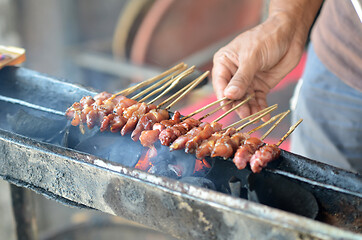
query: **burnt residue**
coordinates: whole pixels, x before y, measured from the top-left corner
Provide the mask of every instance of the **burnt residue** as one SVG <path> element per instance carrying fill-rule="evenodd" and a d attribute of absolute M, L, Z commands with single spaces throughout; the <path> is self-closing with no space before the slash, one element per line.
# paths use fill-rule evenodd
<path fill-rule="evenodd" d="M 281 176 L 271 174 L 266 172 L 263 172 L 259 174 L 251 174 L 248 178 L 248 199 L 255 202 L 261 203 L 266 205 L 313 219 L 317 216 L 319 209 L 317 202 L 313 194 L 297 184 Z"/>
<path fill-rule="evenodd" d="M 362 206 L 361 199 L 348 194 L 342 193 L 336 194 L 334 191 L 319 187 L 314 187 L 314 193 L 318 200 L 319 198 L 320 212 L 318 216 L 317 215 L 317 220 L 341 228 L 350 230 L 356 232 L 362 232 Z M 310 185 L 305 187 L 310 188 Z"/>
<path fill-rule="evenodd" d="M 148 188 L 143 184 L 130 184 L 126 181 L 121 181 L 118 179 L 112 179 L 108 185 L 104 195 L 104 200 L 116 215 L 123 216 L 134 221 L 147 225 L 152 226 L 159 230 L 167 232 L 174 236 L 184 239 L 197 239 L 202 231 L 204 239 L 229 239 L 229 234 L 227 226 L 222 227 L 224 223 L 222 215 L 217 213 L 212 209 L 197 204 L 197 201 L 171 195 L 167 192 L 150 194 Z M 215 236 L 216 231 L 218 235 L 224 234 L 222 238 Z M 183 225 L 179 225 L 181 220 Z"/>
<path fill-rule="evenodd" d="M 318 205 L 316 200 L 311 191 L 307 190 L 298 184 L 289 180 L 285 177 L 273 174 L 263 171 L 261 173 L 257 174 L 252 173 L 249 169 L 237 170 L 231 161 L 219 160 L 214 160 L 212 168 L 206 177 L 212 181 L 217 182 L 216 186 L 217 190 L 230 194 L 236 197 L 246 198 L 251 201 L 259 203 L 310 218 L 314 219 L 318 213 Z"/>

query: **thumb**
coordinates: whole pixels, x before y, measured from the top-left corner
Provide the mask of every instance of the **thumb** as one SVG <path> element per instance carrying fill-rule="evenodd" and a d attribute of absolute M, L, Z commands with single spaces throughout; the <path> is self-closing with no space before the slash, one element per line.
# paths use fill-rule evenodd
<path fill-rule="evenodd" d="M 224 91 L 224 96 L 225 96 L 230 99 L 234 99 L 236 100 L 240 99 L 245 95 L 246 91 L 249 87 L 253 80 L 255 75 L 256 69 L 255 65 L 251 64 L 242 64 L 237 70 L 234 75 L 231 79 Z"/>

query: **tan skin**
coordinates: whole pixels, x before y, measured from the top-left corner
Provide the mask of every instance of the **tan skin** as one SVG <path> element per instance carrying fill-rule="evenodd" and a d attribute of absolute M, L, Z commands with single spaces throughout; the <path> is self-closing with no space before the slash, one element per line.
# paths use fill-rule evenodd
<path fill-rule="evenodd" d="M 212 74 L 212 81 L 215 93 L 219 99 L 226 97 L 236 100 L 242 100 L 247 95 L 255 93 L 255 98 L 249 101 L 247 105 L 240 107 L 237 111 L 240 117 L 245 117 L 267 107 L 268 106 L 266 98 L 271 89 L 277 85 L 298 63 L 302 55 L 309 30 L 318 11 L 322 2 L 321 0 L 272 0 L 269 9 L 269 16 L 265 22 L 241 34 L 217 52 L 214 56 Z M 267 121 L 271 116 L 266 116 L 262 120 Z"/>

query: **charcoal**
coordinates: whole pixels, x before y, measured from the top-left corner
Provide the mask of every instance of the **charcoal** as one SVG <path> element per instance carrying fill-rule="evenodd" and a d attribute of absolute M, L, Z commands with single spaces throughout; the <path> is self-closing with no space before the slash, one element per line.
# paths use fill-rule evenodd
<path fill-rule="evenodd" d="M 172 168 L 170 168 L 168 163 L 164 161 L 160 161 L 158 162 L 150 168 L 148 172 L 157 175 L 167 177 L 175 179 L 178 179 L 179 177 L 177 172 Z"/>
<path fill-rule="evenodd" d="M 157 156 L 156 156 L 151 159 L 151 163 L 156 166 L 159 162 L 163 162 L 167 168 L 168 163 L 169 164 L 179 166 L 182 170 L 182 177 L 191 176 L 193 173 L 195 166 L 195 156 L 192 154 L 185 153 L 184 150 L 170 151 L 169 147 L 168 146 L 164 146 L 160 144 L 156 144 L 155 146 L 157 150 Z"/>

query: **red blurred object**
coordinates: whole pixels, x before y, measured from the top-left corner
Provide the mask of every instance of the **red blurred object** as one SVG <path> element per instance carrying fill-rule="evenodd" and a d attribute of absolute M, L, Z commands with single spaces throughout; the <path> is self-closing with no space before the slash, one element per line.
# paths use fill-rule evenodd
<path fill-rule="evenodd" d="M 147 12 L 143 18 L 133 40 L 130 59 L 133 63 L 140 64 L 154 64 L 160 66 L 167 67 L 171 63 L 175 63 L 196 52 L 218 42 L 245 30 L 255 25 L 260 22 L 262 5 L 262 0 L 249 1 L 245 0 L 200 0 L 196 1 L 190 0 L 177 1 L 173 0 L 156 0 Z"/>
<path fill-rule="evenodd" d="M 195 164 L 194 173 L 201 171 L 203 171 L 206 169 L 204 168 L 209 169 L 211 168 L 211 165 L 204 159 L 201 160 L 199 159 L 194 160 L 196 161 Z"/>
<path fill-rule="evenodd" d="M 157 151 L 154 147 L 149 149 L 140 157 L 140 158 L 137 163 L 135 167 L 137 169 L 143 170 L 144 171 L 148 171 L 152 166 L 152 164 L 150 160 L 153 157 L 157 155 Z"/>

